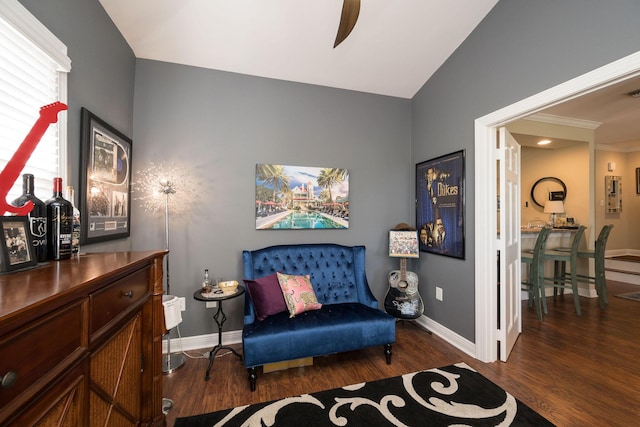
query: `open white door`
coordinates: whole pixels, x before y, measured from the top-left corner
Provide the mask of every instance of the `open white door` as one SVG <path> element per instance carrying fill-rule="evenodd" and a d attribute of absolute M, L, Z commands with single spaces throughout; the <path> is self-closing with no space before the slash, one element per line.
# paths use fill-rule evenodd
<path fill-rule="evenodd" d="M 498 163 L 499 199 L 500 208 L 499 217 L 499 235 L 498 240 L 499 262 L 499 322 L 500 360 L 506 361 L 521 331 L 521 282 L 520 199 L 520 160 L 521 150 L 520 146 L 510 133 L 503 127 L 499 129 L 497 155 Z"/>

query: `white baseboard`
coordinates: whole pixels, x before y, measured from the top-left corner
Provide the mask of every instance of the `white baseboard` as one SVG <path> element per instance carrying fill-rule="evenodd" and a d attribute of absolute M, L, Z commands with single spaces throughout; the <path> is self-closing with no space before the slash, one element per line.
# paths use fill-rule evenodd
<path fill-rule="evenodd" d="M 636 274 L 626 274 L 623 272 L 610 271 L 606 271 L 606 279 L 608 280 L 620 282 L 630 284 L 636 285 L 640 285 L 640 276 Z"/>
<path fill-rule="evenodd" d="M 438 323 L 423 315 L 414 321 L 421 326 L 472 357 L 476 357 L 476 351 L 475 344 Z M 188 337 L 171 338 L 171 353 L 213 348 L 218 342 L 217 333 Z M 238 344 L 242 342 L 242 330 L 224 332 L 222 335 L 222 345 Z M 162 347 L 163 354 L 167 352 L 167 340 L 163 338 Z M 179 331 L 179 325 L 176 329 Z"/>
<path fill-rule="evenodd" d="M 619 249 L 617 250 L 607 250 L 605 257 L 605 269 L 606 279 L 614 281 L 632 284 L 636 285 L 640 285 L 640 263 L 627 262 L 611 259 L 613 257 L 618 256 L 629 255 L 640 256 L 640 250 L 632 249 Z"/>
<path fill-rule="evenodd" d="M 606 250 L 605 253 L 605 258 L 611 258 L 609 257 L 628 255 L 640 256 L 640 250 L 636 249 L 614 249 L 610 250 Z"/>
<path fill-rule="evenodd" d="M 172 331 L 171 344 L 171 353 L 212 348 L 218 343 L 218 335 L 217 333 L 188 337 L 174 337 L 175 333 Z M 222 335 L 222 344 L 225 345 L 238 344 L 242 342 L 242 330 L 224 332 Z M 167 340 L 165 336 L 162 342 L 162 352 L 167 354 Z M 176 328 L 179 333 L 179 324 Z"/>
<path fill-rule="evenodd" d="M 470 341 L 424 315 L 417 319 L 416 322 L 423 327 L 444 340 L 458 349 L 471 356 L 476 358 L 476 344 Z"/>

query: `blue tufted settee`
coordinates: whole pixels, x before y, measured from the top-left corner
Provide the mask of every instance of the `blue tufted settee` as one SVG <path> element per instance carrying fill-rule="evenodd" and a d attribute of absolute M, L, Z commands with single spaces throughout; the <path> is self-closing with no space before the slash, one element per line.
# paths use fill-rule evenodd
<path fill-rule="evenodd" d="M 383 346 L 387 364 L 391 364 L 391 345 L 395 340 L 395 319 L 380 309 L 377 301 L 369 288 L 365 272 L 365 246 L 345 246 L 334 244 L 295 244 L 274 246 L 252 251 L 243 251 L 244 280 L 252 280 L 278 272 L 295 275 L 309 275 L 318 301 L 323 306 L 318 310 L 307 311 L 290 318 L 289 312 L 282 312 L 261 320 L 257 319 L 249 292 L 245 292 L 245 311 L 242 337 L 245 366 L 248 370 L 251 390 L 256 389 L 257 367 L 265 364 L 355 350 L 378 345 Z"/>

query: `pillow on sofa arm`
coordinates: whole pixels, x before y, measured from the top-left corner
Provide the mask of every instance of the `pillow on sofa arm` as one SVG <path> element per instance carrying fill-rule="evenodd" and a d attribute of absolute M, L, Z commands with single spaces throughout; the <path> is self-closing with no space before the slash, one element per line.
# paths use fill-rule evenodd
<path fill-rule="evenodd" d="M 308 276 L 286 275 L 288 274 L 277 273 L 277 277 L 284 297 L 285 302 L 291 317 L 306 311 L 321 309 L 322 305 L 318 301 Z"/>
<path fill-rule="evenodd" d="M 256 312 L 257 319 L 261 321 L 272 315 L 288 310 L 278 279 L 277 274 L 273 274 L 252 280 L 245 279 L 244 281 L 247 286 L 247 290 L 251 298 L 252 303 Z"/>

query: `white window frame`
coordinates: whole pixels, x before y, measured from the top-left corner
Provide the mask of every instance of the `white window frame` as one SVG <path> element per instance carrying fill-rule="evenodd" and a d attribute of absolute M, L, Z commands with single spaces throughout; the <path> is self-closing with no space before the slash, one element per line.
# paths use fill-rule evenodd
<path fill-rule="evenodd" d="M 67 47 L 48 29 L 21 4 L 16 0 L 1 0 L 0 5 L 0 17 L 11 25 L 26 38 L 48 55 L 58 65 L 58 101 L 67 104 L 67 76 L 71 69 L 71 61 L 67 54 Z M 68 150 L 67 143 L 67 114 L 60 114 L 57 121 L 58 131 L 58 174 L 65 177 L 67 183 L 70 179 L 67 166 L 67 154 Z"/>

